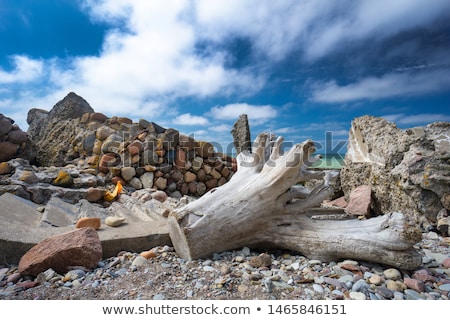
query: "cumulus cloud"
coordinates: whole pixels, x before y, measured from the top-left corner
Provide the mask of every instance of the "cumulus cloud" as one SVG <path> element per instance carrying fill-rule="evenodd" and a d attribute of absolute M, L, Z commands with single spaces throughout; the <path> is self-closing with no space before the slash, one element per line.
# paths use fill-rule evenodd
<path fill-rule="evenodd" d="M 439 17 L 444 17 L 450 8 L 450 3 L 445 0 L 439 0 L 428 2 L 421 0 L 403 0 L 397 1 L 383 0 L 377 1 L 365 0 L 356 2 L 351 0 L 337 1 L 301 1 L 295 0 L 262 2 L 257 0 L 242 1 L 236 0 L 220 0 L 214 1 L 200 0 L 196 2 L 198 24 L 202 27 L 203 37 L 218 42 L 227 36 L 235 34 L 251 38 L 256 49 L 270 58 L 277 60 L 284 58 L 295 50 L 302 50 L 306 60 L 316 60 L 338 49 L 345 49 L 349 43 L 365 39 L 375 41 L 394 35 L 409 29 L 426 25 Z"/>
<path fill-rule="evenodd" d="M 272 106 L 268 105 L 252 105 L 245 103 L 236 103 L 223 106 L 216 106 L 212 108 L 209 113 L 212 117 L 216 119 L 227 120 L 237 120 L 241 114 L 247 114 L 249 119 L 255 121 L 262 122 L 276 117 L 278 113 L 276 108 Z"/>
<path fill-rule="evenodd" d="M 399 125 L 404 125 L 408 126 L 415 125 L 422 125 L 430 123 L 435 122 L 441 121 L 450 122 L 450 115 L 446 114 L 426 113 L 421 114 L 415 114 L 411 115 L 403 114 L 390 114 L 382 116 L 384 118 L 389 121 L 394 122 Z"/>
<path fill-rule="evenodd" d="M 315 102 L 332 103 L 340 103 L 357 100 L 366 99 L 379 99 L 400 96 L 413 96 L 446 90 L 450 87 L 450 69 L 442 69 L 440 70 L 431 70 L 414 73 L 407 72 L 403 73 L 392 73 L 384 75 L 380 77 L 366 77 L 357 82 L 343 85 L 339 85 L 335 80 L 323 83 L 315 83 L 311 86 L 312 90 L 310 100 Z"/>
<path fill-rule="evenodd" d="M 174 124 L 183 125 L 204 125 L 208 124 L 208 119 L 204 117 L 200 116 L 196 116 L 189 113 L 185 113 L 176 117 L 173 121 Z"/>
<path fill-rule="evenodd" d="M 301 83 L 304 70 L 312 69 L 320 59 L 334 57 L 336 53 L 343 52 L 346 57 L 356 53 L 349 50 L 354 45 L 377 43 L 417 28 L 435 28 L 435 21 L 443 21 L 450 16 L 450 2 L 446 0 L 425 1 L 421 0 L 364 0 L 360 1 L 296 0 L 275 1 L 243 0 L 184 0 L 162 1 L 128 0 L 83 0 L 82 9 L 92 20 L 108 27 L 100 51 L 97 55 L 39 60 L 19 55 L 13 57 L 12 70 L 0 69 L 0 83 L 8 90 L 15 85 L 34 83 L 34 87 L 21 87 L 13 93 L 4 92 L 0 98 L 0 108 L 15 106 L 50 108 L 71 90 L 85 98 L 95 110 L 115 115 L 126 114 L 132 118 L 141 117 L 172 123 L 205 125 L 206 117 L 226 121 L 235 120 L 244 112 L 254 124 L 261 124 L 280 115 L 279 108 L 271 105 L 253 105 L 245 103 L 231 103 L 237 101 L 251 101 L 245 98 L 261 93 L 269 84 L 275 70 L 289 59 L 298 63 L 292 73 L 302 73 L 293 86 L 305 88 Z M 395 73 L 376 74 L 361 73 L 359 79 L 344 83 L 325 72 L 313 76 L 313 85 L 308 87 L 310 102 L 337 103 L 366 99 L 377 99 L 403 95 L 426 94 L 446 89 L 450 86 L 449 70 L 430 70 L 425 67 L 415 70 L 408 64 Z M 180 98 L 200 100 L 224 98 L 230 104 L 213 107 L 206 115 L 203 109 L 202 116 L 180 112 L 173 102 Z M 236 50 L 228 44 L 238 38 L 249 42 L 249 59 L 238 67 L 231 67 L 229 61 Z M 437 59 L 426 57 L 417 64 L 428 66 Z M 438 60 L 448 67 L 448 58 L 442 56 Z M 397 57 L 407 50 L 399 46 Z M 448 52 L 441 46 L 439 52 Z M 324 74 L 328 80 L 320 79 Z"/>
<path fill-rule="evenodd" d="M 213 126 L 208 128 L 208 131 L 224 133 L 223 132 L 229 133 L 231 130 L 231 126 L 226 124 L 221 124 L 219 125 Z"/>
<path fill-rule="evenodd" d="M 14 69 L 10 71 L 5 71 L 0 68 L 0 84 L 20 83 L 24 83 L 33 81 L 43 75 L 44 65 L 42 61 L 34 59 L 21 55 L 15 55 L 11 57 L 11 58 Z"/>
<path fill-rule="evenodd" d="M 92 9 L 92 13 L 98 20 L 125 19 L 125 28 L 111 30 L 105 40 L 101 56 L 84 58 L 78 60 L 75 67 L 82 76 L 82 84 L 86 87 L 114 87 L 115 91 L 125 96 L 135 96 L 142 99 L 148 96 L 169 95 L 173 97 L 182 96 L 194 96 L 205 97 L 216 94 L 231 93 L 237 90 L 258 90 L 264 81 L 256 78 L 244 71 L 229 70 L 224 67 L 224 57 L 219 53 L 209 57 L 200 56 L 195 53 L 196 37 L 194 24 L 184 21 L 181 17 L 190 10 L 189 1 L 171 1 L 167 2 L 145 1 L 103 1 L 99 3 L 91 1 L 88 7 Z M 122 14 L 127 11 L 127 15 Z"/>

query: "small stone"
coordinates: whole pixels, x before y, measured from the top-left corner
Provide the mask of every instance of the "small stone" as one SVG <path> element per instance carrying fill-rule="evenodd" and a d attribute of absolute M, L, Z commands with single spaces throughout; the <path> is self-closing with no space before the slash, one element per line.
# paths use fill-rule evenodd
<path fill-rule="evenodd" d="M 76 224 L 76 228 L 82 228 L 91 227 L 95 229 L 99 229 L 101 225 L 101 223 L 100 218 L 92 217 L 94 218 L 88 217 L 83 217 L 78 220 Z"/>
<path fill-rule="evenodd" d="M 104 195 L 104 191 L 96 188 L 90 187 L 92 188 L 88 188 L 86 194 L 86 200 L 93 203 L 100 201 L 103 197 Z"/>
<path fill-rule="evenodd" d="M 38 179 L 34 172 L 30 171 L 23 171 L 19 178 L 19 180 L 27 183 L 30 184 L 36 183 L 38 180 Z"/>
<path fill-rule="evenodd" d="M 359 272 L 361 272 L 361 270 L 357 263 L 355 264 L 348 262 L 350 261 L 346 261 L 340 265 L 340 268 L 356 273 Z"/>
<path fill-rule="evenodd" d="M 357 292 L 361 291 L 370 287 L 366 282 L 364 279 L 360 279 L 353 284 L 352 289 L 352 290 Z"/>
<path fill-rule="evenodd" d="M 401 275 L 400 271 L 397 271 L 399 270 L 392 268 L 391 268 L 384 270 L 384 272 L 383 273 L 386 279 L 397 280 L 401 279 L 402 276 Z"/>
<path fill-rule="evenodd" d="M 203 269 L 203 271 L 208 272 L 214 272 L 215 270 L 215 268 L 211 266 L 204 266 Z"/>
<path fill-rule="evenodd" d="M 162 177 L 158 177 L 155 182 L 156 187 L 161 190 L 165 190 L 167 186 L 167 179 Z"/>
<path fill-rule="evenodd" d="M 147 259 L 153 258 L 157 257 L 157 253 L 156 252 L 152 250 L 147 250 L 149 251 L 144 251 L 140 253 L 141 256 Z"/>
<path fill-rule="evenodd" d="M 224 275 L 227 274 L 229 274 L 231 272 L 231 268 L 227 265 L 222 265 L 220 268 L 220 273 Z"/>
<path fill-rule="evenodd" d="M 366 300 L 366 295 L 364 293 L 360 292 L 351 291 L 349 295 L 352 300 Z"/>
<path fill-rule="evenodd" d="M 145 172 L 144 174 L 140 176 L 140 179 L 142 183 L 142 187 L 145 189 L 150 189 L 153 187 L 154 177 L 154 173 L 152 172 Z"/>
<path fill-rule="evenodd" d="M 412 276 L 412 278 L 420 281 L 424 283 L 429 282 L 435 282 L 436 280 L 436 278 L 430 274 L 432 273 L 427 269 L 421 269 L 416 271 L 415 271 Z"/>
<path fill-rule="evenodd" d="M 241 293 L 243 293 L 247 291 L 249 287 L 246 285 L 240 284 L 238 287 L 238 291 Z"/>
<path fill-rule="evenodd" d="M 197 177 L 196 174 L 193 173 L 189 171 L 187 171 L 184 176 L 184 181 L 187 183 L 191 182 L 196 180 Z"/>
<path fill-rule="evenodd" d="M 445 283 L 447 284 L 443 284 L 439 286 L 439 290 L 445 291 L 449 291 L 450 293 L 450 283 Z"/>
<path fill-rule="evenodd" d="M 161 190 L 157 190 L 151 194 L 152 198 L 161 202 L 165 202 L 166 201 L 168 197 L 166 193 L 165 192 Z"/>
<path fill-rule="evenodd" d="M 148 264 L 147 260 L 148 259 L 140 255 L 139 255 L 133 260 L 132 265 L 133 266 L 139 267 L 144 266 Z"/>
<path fill-rule="evenodd" d="M 405 289 L 404 292 L 405 295 L 407 300 L 423 300 L 424 298 L 423 296 L 414 290 L 409 289 Z"/>
<path fill-rule="evenodd" d="M 122 168 L 121 169 L 121 174 L 122 178 L 126 181 L 130 181 L 136 174 L 136 171 L 134 167 L 124 167 Z"/>
<path fill-rule="evenodd" d="M 9 268 L 0 268 L 0 279 L 6 275 L 9 270 Z"/>
<path fill-rule="evenodd" d="M 251 252 L 249 248 L 247 247 L 243 247 L 241 251 L 241 253 L 244 255 L 242 256 L 246 256 L 250 255 L 250 251 Z"/>
<path fill-rule="evenodd" d="M 12 169 L 7 162 L 1 162 L 0 165 L 0 175 L 4 174 L 8 174 L 11 173 Z"/>
<path fill-rule="evenodd" d="M 39 285 L 39 283 L 35 281 L 31 281 L 27 280 L 28 281 L 21 282 L 16 284 L 16 286 L 22 288 L 26 290 L 27 289 L 32 288 Z"/>
<path fill-rule="evenodd" d="M 376 293 L 380 295 L 382 297 L 386 299 L 392 299 L 394 297 L 394 293 L 389 289 L 385 287 L 381 286 L 380 286 L 376 288 Z"/>
<path fill-rule="evenodd" d="M 45 271 L 39 274 L 39 275 L 37 276 L 42 275 L 43 279 L 43 280 L 48 281 L 56 276 L 57 273 L 51 268 L 50 268 Z"/>
<path fill-rule="evenodd" d="M 137 140 L 135 140 L 127 146 L 127 149 L 130 154 L 130 155 L 134 155 L 139 154 L 142 150 L 143 152 L 144 147 L 143 143 L 141 141 Z"/>
<path fill-rule="evenodd" d="M 344 293 L 341 291 L 336 289 L 331 292 L 331 293 L 334 297 L 334 298 L 339 300 L 344 298 Z"/>
<path fill-rule="evenodd" d="M 116 216 L 108 216 L 105 220 L 105 224 L 112 227 L 116 227 L 119 226 L 125 222 L 125 218 Z"/>
<path fill-rule="evenodd" d="M 185 168 L 186 162 L 186 153 L 183 149 L 179 149 L 177 152 L 175 160 L 175 164 L 177 167 L 182 169 Z"/>
<path fill-rule="evenodd" d="M 376 274 L 372 275 L 369 279 L 369 283 L 372 284 L 376 285 L 380 285 L 383 281 L 382 277 Z"/>
<path fill-rule="evenodd" d="M 153 300 L 164 300 L 166 299 L 164 294 L 157 294 L 153 296 Z"/>
<path fill-rule="evenodd" d="M 14 283 L 18 281 L 22 276 L 19 272 L 16 272 L 12 274 L 13 275 L 8 276 L 6 281 L 7 283 L 11 282 Z"/>
<path fill-rule="evenodd" d="M 404 280 L 404 284 L 409 288 L 414 290 L 420 293 L 425 291 L 425 287 L 423 282 L 422 281 L 410 278 L 405 278 Z"/>
<path fill-rule="evenodd" d="M 351 275 L 343 275 L 345 276 L 341 276 L 338 280 L 340 280 L 338 281 L 342 283 L 346 283 L 350 282 L 353 283 L 353 276 Z"/>
<path fill-rule="evenodd" d="M 447 258 L 442 261 L 442 266 L 445 268 L 450 269 L 450 258 Z"/>
<path fill-rule="evenodd" d="M 115 153 L 109 152 L 110 153 L 105 153 L 101 158 L 99 162 L 99 171 L 103 173 L 107 173 L 109 172 L 109 168 L 113 166 L 118 164 L 120 162 L 116 156 Z"/>
<path fill-rule="evenodd" d="M 255 257 L 252 257 L 249 262 L 250 265 L 255 268 L 265 267 L 269 267 L 272 263 L 272 259 L 270 255 L 266 253 L 263 253 Z"/>
<path fill-rule="evenodd" d="M 78 279 L 76 279 L 72 281 L 72 286 L 73 288 L 77 288 L 81 287 L 82 284 L 81 283 Z"/>
<path fill-rule="evenodd" d="M 400 291 L 398 286 L 396 282 L 396 281 L 389 279 L 387 280 L 386 281 L 386 285 L 387 289 L 391 290 L 392 291 Z"/>
<path fill-rule="evenodd" d="M 127 185 L 128 185 L 133 188 L 137 190 L 143 189 L 142 188 L 142 183 L 140 179 L 136 177 L 134 177 L 130 180 L 129 180 Z"/>
<path fill-rule="evenodd" d="M 320 294 L 323 294 L 324 292 L 324 290 L 322 286 L 318 284 L 314 283 L 313 286 L 314 291 Z"/>
<path fill-rule="evenodd" d="M 86 272 L 80 269 L 74 269 L 76 270 L 71 270 L 65 274 L 64 278 L 68 280 L 65 281 L 71 281 L 77 279 L 83 278 L 86 274 Z"/>

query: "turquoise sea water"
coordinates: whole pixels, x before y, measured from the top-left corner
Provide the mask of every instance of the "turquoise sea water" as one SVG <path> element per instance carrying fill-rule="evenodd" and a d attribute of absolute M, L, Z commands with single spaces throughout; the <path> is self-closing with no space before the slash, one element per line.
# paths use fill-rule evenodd
<path fill-rule="evenodd" d="M 321 154 L 322 158 L 316 162 L 312 165 L 313 168 L 334 169 L 339 169 L 343 167 L 345 154 Z"/>
<path fill-rule="evenodd" d="M 321 159 L 316 162 L 311 166 L 312 168 L 331 169 L 339 169 L 343 167 L 345 154 L 321 154 Z M 233 157 L 237 157 L 236 156 L 233 152 L 233 154 L 229 154 L 229 156 Z"/>

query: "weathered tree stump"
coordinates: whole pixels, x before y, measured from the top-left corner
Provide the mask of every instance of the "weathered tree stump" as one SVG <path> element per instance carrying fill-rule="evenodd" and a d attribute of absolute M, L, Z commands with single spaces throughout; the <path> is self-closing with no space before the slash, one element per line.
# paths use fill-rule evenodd
<path fill-rule="evenodd" d="M 281 149 L 283 138 L 274 139 L 268 133 L 262 133 L 256 139 L 253 146 L 253 153 L 240 153 L 237 158 L 238 170 L 227 184 L 211 190 L 200 198 L 172 212 L 168 219 L 171 240 L 178 254 L 183 258 L 189 260 L 207 257 L 214 253 L 244 247 L 284 248 L 300 252 L 309 258 L 326 262 L 341 259 L 354 259 L 375 262 L 405 269 L 416 269 L 421 263 L 421 255 L 412 248 L 421 238 L 421 233 L 414 225 L 410 224 L 402 213 L 397 212 L 365 220 L 314 220 L 309 217 L 308 211 L 317 207 L 334 192 L 330 182 L 337 177 L 339 171 L 316 171 L 307 169 L 319 158 L 311 156 L 315 150 L 313 142 L 309 140 L 293 146 L 288 152 L 282 154 Z M 311 190 L 300 184 L 311 179 L 322 179 L 322 182 Z"/>

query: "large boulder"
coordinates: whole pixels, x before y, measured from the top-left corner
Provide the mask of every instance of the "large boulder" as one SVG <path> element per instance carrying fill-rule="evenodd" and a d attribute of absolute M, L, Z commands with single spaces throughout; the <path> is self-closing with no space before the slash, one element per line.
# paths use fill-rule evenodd
<path fill-rule="evenodd" d="M 397 211 L 405 213 L 425 228 L 435 227 L 438 219 L 438 214 L 443 209 L 449 211 L 450 207 L 445 199 L 450 198 L 450 167 L 449 163 L 450 153 L 450 122 L 436 122 L 423 127 L 419 127 L 402 130 L 393 123 L 379 117 L 363 116 L 353 120 L 349 134 L 348 147 L 345 159 L 345 164 L 341 171 L 341 185 L 347 199 L 354 188 L 363 185 L 371 186 L 373 197 L 373 211 L 377 214 L 382 214 Z"/>
<path fill-rule="evenodd" d="M 50 268 L 58 272 L 63 273 L 67 272 L 70 266 L 81 266 L 90 269 L 94 268 L 102 258 L 102 248 L 100 240 L 96 230 L 88 227 L 89 228 L 82 228 L 48 238 L 40 242 L 24 254 L 20 260 L 18 267 L 20 274 L 36 276 L 40 273 Z"/>
<path fill-rule="evenodd" d="M 27 121 L 29 125 L 28 134 L 31 141 L 35 147 L 36 151 L 35 159 L 38 164 L 45 166 L 63 166 L 66 161 L 66 153 L 69 151 L 70 143 L 78 133 L 77 131 L 82 115 L 86 113 L 94 113 L 94 111 L 86 101 L 81 97 L 71 91 L 67 96 L 57 103 L 49 112 L 39 109 L 31 109 L 28 114 Z"/>

